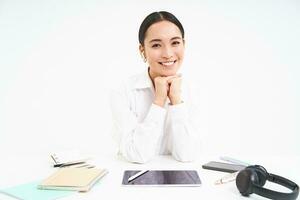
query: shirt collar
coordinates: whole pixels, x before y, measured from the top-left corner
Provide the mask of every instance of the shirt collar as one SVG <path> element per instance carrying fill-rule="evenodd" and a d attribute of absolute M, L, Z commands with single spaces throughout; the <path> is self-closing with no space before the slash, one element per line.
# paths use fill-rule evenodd
<path fill-rule="evenodd" d="M 153 86 L 153 84 L 148 72 L 148 67 L 147 70 L 146 70 L 142 73 L 137 78 L 135 86 L 135 89 L 139 89 L 152 88 Z"/>

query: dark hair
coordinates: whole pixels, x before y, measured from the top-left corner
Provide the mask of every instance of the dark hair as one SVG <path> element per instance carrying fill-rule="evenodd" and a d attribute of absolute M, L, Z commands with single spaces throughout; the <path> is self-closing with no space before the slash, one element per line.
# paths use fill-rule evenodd
<path fill-rule="evenodd" d="M 158 12 L 154 12 L 148 15 L 144 20 L 140 26 L 139 31 L 139 36 L 138 34 L 139 39 L 139 43 L 143 46 L 146 32 L 151 25 L 158 22 L 163 21 L 168 21 L 174 24 L 179 28 L 182 35 L 182 38 L 184 38 L 184 29 L 182 25 L 178 19 L 172 14 L 168 12 L 164 11 L 160 11 Z"/>

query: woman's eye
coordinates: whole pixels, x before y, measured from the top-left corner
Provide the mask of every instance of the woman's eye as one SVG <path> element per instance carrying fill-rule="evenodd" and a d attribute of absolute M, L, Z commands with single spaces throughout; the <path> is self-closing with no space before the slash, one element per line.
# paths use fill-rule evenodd
<path fill-rule="evenodd" d="M 176 46 L 180 44 L 180 42 L 179 41 L 175 41 L 171 43 L 173 44 L 172 45 Z"/>
<path fill-rule="evenodd" d="M 160 44 L 154 44 L 153 43 L 152 48 L 156 48 L 160 47 Z"/>

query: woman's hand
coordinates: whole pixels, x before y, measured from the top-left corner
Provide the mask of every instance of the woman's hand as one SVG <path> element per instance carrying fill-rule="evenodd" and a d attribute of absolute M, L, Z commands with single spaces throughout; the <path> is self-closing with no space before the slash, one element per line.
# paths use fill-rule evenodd
<path fill-rule="evenodd" d="M 167 98 L 169 98 L 172 105 L 175 105 L 181 103 L 181 76 L 176 75 L 176 76 L 161 77 L 157 77 L 154 79 L 155 89 L 155 97 L 154 104 L 158 105 L 162 107 L 164 106 Z"/>
<path fill-rule="evenodd" d="M 169 88 L 169 91 L 168 96 L 172 105 L 174 105 L 182 103 L 181 96 L 181 85 L 182 79 L 180 75 L 178 75 L 173 78 L 168 80 L 170 90 Z"/>
<path fill-rule="evenodd" d="M 174 78 L 174 76 L 162 77 L 159 76 L 154 79 L 155 89 L 155 95 L 154 104 L 155 104 L 159 106 L 164 107 L 167 97 L 168 99 L 169 87 L 169 83 L 168 81 L 173 78 Z"/>

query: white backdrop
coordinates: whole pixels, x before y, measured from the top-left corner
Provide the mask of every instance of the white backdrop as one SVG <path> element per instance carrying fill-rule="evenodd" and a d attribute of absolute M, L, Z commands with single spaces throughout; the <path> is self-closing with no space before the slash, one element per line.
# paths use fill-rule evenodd
<path fill-rule="evenodd" d="M 8 151 L 25 152 L 47 151 L 70 149 L 99 152 L 114 151 L 115 147 L 110 133 L 111 127 L 111 117 L 108 98 L 109 91 L 129 76 L 140 72 L 146 68 L 139 55 L 137 34 L 139 26 L 145 16 L 154 11 L 166 10 L 175 14 L 182 22 L 186 31 L 186 57 L 183 66 L 183 73 L 195 89 L 198 105 L 201 111 L 201 121 L 202 154 L 234 155 L 241 154 L 295 154 L 300 155 L 300 58 L 300 5 L 299 1 L 266 1 L 173 1 L 129 1 L 123 2 L 87 0 L 83 1 L 21 1 L 0 0 L 0 152 L 4 153 Z"/>

